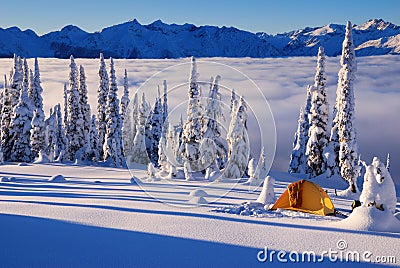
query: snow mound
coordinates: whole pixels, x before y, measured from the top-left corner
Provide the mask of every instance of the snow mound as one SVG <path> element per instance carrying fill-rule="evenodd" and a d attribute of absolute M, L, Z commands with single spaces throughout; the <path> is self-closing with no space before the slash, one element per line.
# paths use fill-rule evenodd
<path fill-rule="evenodd" d="M 139 178 L 138 178 L 134 176 L 130 179 L 130 183 L 133 184 L 138 185 Z"/>
<path fill-rule="evenodd" d="M 232 206 L 217 208 L 212 211 L 217 212 L 219 212 L 232 214 L 248 216 L 258 216 L 272 213 L 274 214 L 276 213 L 272 211 L 268 211 L 268 208 L 265 207 L 264 204 L 257 202 L 245 202 L 240 205 L 236 206 Z"/>
<path fill-rule="evenodd" d="M 400 222 L 400 212 L 397 213 L 393 215 L 396 217 Z"/>
<path fill-rule="evenodd" d="M 206 197 L 210 196 L 203 190 L 201 189 L 198 189 L 191 191 L 189 195 L 191 197 Z"/>
<path fill-rule="evenodd" d="M 204 197 L 200 196 L 195 196 L 189 199 L 189 203 L 194 204 L 202 205 L 204 204 L 208 204 L 207 200 Z"/>
<path fill-rule="evenodd" d="M 59 174 L 60 175 L 56 175 L 50 178 L 49 181 L 52 182 L 65 182 L 66 180 L 64 176 Z"/>
<path fill-rule="evenodd" d="M 267 176 L 264 181 L 263 187 L 261 192 L 256 202 L 264 204 L 271 204 L 275 202 L 275 198 L 274 187 L 275 179 L 270 176 Z"/>
<path fill-rule="evenodd" d="M 37 160 L 32 163 L 36 164 L 39 164 L 50 163 L 50 161 L 47 155 L 41 151 L 39 151 L 39 155 L 37 159 L 35 159 Z"/>
<path fill-rule="evenodd" d="M 145 181 L 149 183 L 160 182 L 161 180 L 161 178 L 157 177 L 147 177 Z"/>
<path fill-rule="evenodd" d="M 400 222 L 390 211 L 386 210 L 383 211 L 379 210 L 374 206 L 362 206 L 354 209 L 348 218 L 334 224 L 335 225 L 340 228 L 356 230 L 366 231 L 393 232 L 400 233 Z"/>
<path fill-rule="evenodd" d="M 337 196 L 345 199 L 354 200 L 359 200 L 360 196 L 360 192 L 358 190 L 356 193 L 352 192 L 350 185 L 347 189 L 340 191 L 337 192 Z"/>

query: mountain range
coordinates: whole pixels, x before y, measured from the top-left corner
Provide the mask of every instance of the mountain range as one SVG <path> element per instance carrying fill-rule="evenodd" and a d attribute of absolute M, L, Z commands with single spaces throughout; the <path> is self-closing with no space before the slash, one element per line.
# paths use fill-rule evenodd
<path fill-rule="evenodd" d="M 59 31 L 55 31 L 39 36 L 33 31 L 28 29 L 23 31 L 16 27 L 0 28 L 0 57 L 12 57 L 13 53 L 25 57 L 44 57 L 67 58 L 71 55 L 82 58 L 97 58 L 101 51 L 105 57 L 124 58 L 176 58 L 192 56 L 201 57 L 250 57 L 257 58 L 270 57 L 315 56 L 320 45 L 324 46 L 326 54 L 330 56 L 340 55 L 346 25 L 330 24 L 320 27 L 310 27 L 281 34 L 271 35 L 263 32 L 253 33 L 232 27 L 198 26 L 191 24 L 167 24 L 159 20 L 147 25 L 142 25 L 136 19 L 124 23 L 105 28 L 98 32 L 90 33 L 72 25 L 66 26 Z M 354 25 L 353 36 L 357 56 L 392 54 L 400 54 L 400 26 L 380 19 L 372 19 L 361 25 Z"/>

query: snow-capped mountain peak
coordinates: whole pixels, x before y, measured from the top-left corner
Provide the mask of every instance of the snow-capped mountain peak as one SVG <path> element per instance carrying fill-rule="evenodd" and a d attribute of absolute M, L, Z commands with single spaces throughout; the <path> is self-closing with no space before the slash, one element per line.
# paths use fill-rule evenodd
<path fill-rule="evenodd" d="M 333 23 L 320 27 L 308 27 L 286 33 L 273 35 L 261 32 L 255 34 L 232 27 L 200 26 L 186 23 L 182 25 L 165 23 L 161 20 L 157 20 L 147 25 L 142 25 L 135 18 L 124 23 L 107 27 L 97 32 L 89 33 L 73 25 L 68 25 L 57 31 L 38 36 L 31 30 L 22 31 L 16 27 L 0 29 L 0 57 L 11 57 L 15 53 L 25 57 L 50 57 L 67 58 L 72 54 L 77 57 L 96 58 L 102 51 L 105 57 L 126 58 L 175 58 L 192 56 L 203 57 L 256 57 L 303 56 L 315 56 L 319 46 L 324 46 L 327 56 L 336 56 L 340 54 L 345 30 L 345 26 Z M 358 55 L 398 54 L 400 50 L 400 27 L 380 19 L 373 19 L 354 27 L 354 41 Z"/>

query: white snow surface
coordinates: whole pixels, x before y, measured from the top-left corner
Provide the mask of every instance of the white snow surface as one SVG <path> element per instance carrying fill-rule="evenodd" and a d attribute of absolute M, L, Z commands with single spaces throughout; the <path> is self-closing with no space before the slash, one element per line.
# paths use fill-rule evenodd
<path fill-rule="evenodd" d="M 257 217 L 213 212 L 221 207 L 236 206 L 244 202 L 256 200 L 261 190 L 254 191 L 242 184 L 175 181 L 143 182 L 136 185 L 130 182 L 130 177 L 142 178 L 146 176 L 146 167 L 133 170 L 131 174 L 125 169 L 55 164 L 34 164 L 23 167 L 10 163 L 0 166 L 0 176 L 15 176 L 14 182 L 0 182 L 0 236 L 3 247 L 0 252 L 1 266 L 6 267 L 38 266 L 43 267 L 70 267 L 175 266 L 196 267 L 200 266 L 237 267 L 253 267 L 271 264 L 258 262 L 257 253 L 266 246 L 269 250 L 298 251 L 315 251 L 319 257 L 324 250 L 337 250 L 337 242 L 344 239 L 348 245 L 348 250 L 371 251 L 373 259 L 377 256 L 395 256 L 399 262 L 400 230 L 394 230 L 390 233 L 372 232 L 356 230 L 337 217 L 324 217 L 291 211 L 276 211 Z M 289 183 L 298 179 L 284 172 L 271 172 L 271 176 L 275 179 L 275 193 L 281 195 Z M 334 205 L 345 214 L 349 213 L 351 201 L 332 196 Z M 206 200 L 214 203 L 198 205 L 204 201 L 204 197 L 190 198 L 190 193 L 200 188 L 209 194 Z M 66 181 L 62 183 L 48 182 L 49 178 L 58 174 L 64 176 Z M 322 267 L 329 267 L 336 264 L 325 258 Z M 293 266 L 311 267 L 313 263 L 297 263 Z M 273 267 L 284 265 L 275 259 Z M 363 261 L 359 267 L 367 267 L 371 264 Z M 341 263 L 341 265 L 353 267 L 354 263 Z M 333 188 L 324 188 L 333 196 Z"/>

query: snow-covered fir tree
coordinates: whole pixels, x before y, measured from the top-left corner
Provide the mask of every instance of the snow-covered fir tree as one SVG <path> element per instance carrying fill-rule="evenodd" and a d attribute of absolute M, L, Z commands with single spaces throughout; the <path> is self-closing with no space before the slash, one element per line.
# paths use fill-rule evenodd
<path fill-rule="evenodd" d="M 389 173 L 390 171 L 390 155 L 388 152 L 387 157 L 386 164 L 386 168 L 388 171 Z"/>
<path fill-rule="evenodd" d="M 255 160 L 256 159 L 252 158 L 249 160 L 248 167 L 248 174 L 251 179 L 252 176 L 253 178 L 255 173 L 256 167 L 256 165 Z"/>
<path fill-rule="evenodd" d="M 121 99 L 121 116 L 123 123 L 122 129 L 123 145 L 123 149 L 124 155 L 130 155 L 135 134 L 135 123 L 137 122 L 133 122 L 133 117 L 132 108 L 135 109 L 134 105 L 137 105 L 137 94 L 135 94 L 134 103 L 130 103 L 129 94 L 129 88 L 127 72 L 125 68 L 124 77 L 124 93 Z"/>
<path fill-rule="evenodd" d="M 165 172 L 169 172 L 170 167 L 167 156 L 166 149 L 166 140 L 164 136 L 161 136 L 158 147 L 158 156 L 159 156 L 157 164 L 160 169 L 160 171 Z"/>
<path fill-rule="evenodd" d="M 87 160 L 89 154 L 91 150 L 90 145 L 90 135 L 89 135 L 91 124 L 91 113 L 90 106 L 88 103 L 88 94 L 86 82 L 86 78 L 84 68 L 81 64 L 80 66 L 79 73 L 79 106 L 81 110 L 81 115 L 83 123 L 82 132 L 81 147 L 83 152 L 81 160 Z"/>
<path fill-rule="evenodd" d="M 110 80 L 109 89 L 107 97 L 107 104 L 105 122 L 106 120 L 106 128 L 105 139 L 103 148 L 104 154 L 104 160 L 108 165 L 117 167 L 121 167 L 123 163 L 122 146 L 122 132 L 121 130 L 122 126 L 122 122 L 119 107 L 119 102 L 117 94 L 118 89 L 116 79 L 114 66 L 114 62 L 112 58 L 110 58 Z"/>
<path fill-rule="evenodd" d="M 105 141 L 106 123 L 106 115 L 107 97 L 109 89 L 109 80 L 105 62 L 104 58 L 102 53 L 100 53 L 100 57 L 99 78 L 99 86 L 97 92 L 97 118 L 98 130 L 99 150 L 100 160 L 104 159 L 104 155 L 103 146 Z"/>
<path fill-rule="evenodd" d="M 165 79 L 163 82 L 163 100 L 162 105 L 163 123 L 163 134 L 164 138 L 166 137 L 168 129 L 169 124 L 168 121 L 168 105 L 167 86 L 167 82 Z"/>
<path fill-rule="evenodd" d="M 377 208 L 381 210 L 386 210 L 391 213 L 395 213 L 397 200 L 395 186 L 393 182 L 392 178 L 390 174 L 383 163 L 376 157 L 374 157 L 371 165 L 366 166 L 366 172 L 364 178 L 363 189 L 359 199 L 363 204 L 365 206 L 371 206 L 373 205 Z"/>
<path fill-rule="evenodd" d="M 150 150 L 149 154 L 150 160 L 153 164 L 154 166 L 158 167 L 159 151 L 159 143 L 162 136 L 163 116 L 161 99 L 160 95 L 156 98 L 155 104 L 153 110 L 151 114 L 152 115 L 151 119 Z"/>
<path fill-rule="evenodd" d="M 149 117 L 150 111 L 150 107 L 145 97 L 145 93 L 143 93 L 141 98 L 141 102 L 138 108 L 138 112 L 137 116 L 138 124 L 139 125 L 145 126 L 148 120 L 146 119 Z"/>
<path fill-rule="evenodd" d="M 308 165 L 310 173 L 313 177 L 320 175 L 326 171 L 326 162 L 323 154 L 328 142 L 327 134 L 328 114 L 328 105 L 326 85 L 325 64 L 325 56 L 323 47 L 319 47 L 317 62 L 317 65 L 313 88 L 311 96 L 311 105 L 309 119 L 310 128 L 309 128 L 306 154 L 308 158 Z"/>
<path fill-rule="evenodd" d="M 139 103 L 139 97 L 137 93 L 135 93 L 131 107 L 131 124 L 132 132 L 131 136 L 134 137 L 136 134 L 136 126 L 138 125 Z"/>
<path fill-rule="evenodd" d="M 28 89 L 28 98 L 29 96 L 29 88 L 30 82 L 29 84 L 30 76 L 30 72 L 31 72 L 28 65 L 26 58 L 23 59 L 23 64 L 22 68 L 23 78 L 22 87 L 24 87 Z M 31 104 L 33 104 L 32 102 L 31 100 Z"/>
<path fill-rule="evenodd" d="M 129 161 L 133 163 L 148 164 L 150 160 L 149 159 L 145 141 L 145 127 L 150 108 L 147 101 L 146 102 L 145 93 L 142 93 L 140 105 L 138 104 L 133 104 L 138 107 L 133 107 L 132 122 L 136 122 L 135 125 L 135 129 L 136 129 L 130 154 L 126 154 L 130 157 Z M 137 94 L 134 99 L 134 103 L 137 103 Z"/>
<path fill-rule="evenodd" d="M 70 61 L 70 65 L 69 83 L 67 105 L 67 119 L 66 132 L 68 143 L 68 150 L 66 156 L 67 160 L 74 161 L 78 157 L 80 157 L 78 151 L 81 152 L 82 146 L 85 140 L 83 136 L 83 121 L 82 110 L 80 106 L 80 95 L 78 89 L 78 74 L 77 67 L 74 60 L 73 56 L 71 54 Z"/>
<path fill-rule="evenodd" d="M 67 125 L 68 117 L 68 94 L 67 83 L 64 83 L 63 93 L 64 103 L 64 107 L 63 111 L 64 115 L 63 119 L 64 127 L 68 126 Z"/>
<path fill-rule="evenodd" d="M 79 105 L 81 108 L 82 113 L 84 121 L 84 130 L 85 136 L 89 131 L 91 123 L 91 113 L 90 106 L 88 103 L 88 92 L 86 82 L 86 78 L 84 68 L 81 64 L 80 66 L 79 77 L 79 99 L 80 103 Z"/>
<path fill-rule="evenodd" d="M 99 149 L 98 139 L 97 124 L 97 120 L 95 115 L 92 115 L 91 121 L 90 134 L 89 132 L 90 140 L 90 151 L 88 157 L 88 159 L 94 162 L 98 162 L 100 157 L 98 147 Z"/>
<path fill-rule="evenodd" d="M 12 114 L 11 95 L 11 90 L 7 83 L 7 80 L 5 76 L 5 83 L 3 91 L 1 115 L 1 122 L 0 127 L 1 127 L 0 131 L 1 137 L 0 135 L 1 141 L 1 150 L 3 154 L 3 159 L 4 161 L 8 161 L 10 159 L 10 155 L 12 147 L 12 137 L 10 133 L 10 127 Z"/>
<path fill-rule="evenodd" d="M 33 105 L 32 105 L 28 95 L 28 89 L 24 84 L 19 98 L 19 101 L 13 110 L 10 126 L 10 133 L 13 141 L 10 156 L 10 161 L 21 162 L 32 162 L 32 154 L 30 141 L 31 133 L 31 124 L 33 116 Z"/>
<path fill-rule="evenodd" d="M 145 164 L 149 164 L 150 160 L 147 153 L 145 141 L 145 129 L 143 125 L 138 125 L 137 131 L 133 142 L 132 152 L 130 161 L 134 163 Z"/>
<path fill-rule="evenodd" d="M 193 56 L 191 59 L 191 68 L 189 82 L 189 102 L 187 110 L 187 119 L 185 123 L 183 128 L 182 141 L 180 148 L 180 153 L 185 164 L 187 169 L 188 173 L 185 173 L 186 179 L 192 179 L 188 174 L 193 171 L 199 171 L 203 169 L 201 162 L 200 150 L 199 146 L 202 139 L 203 115 L 203 108 L 201 102 L 201 94 L 200 87 L 197 81 L 199 75 L 197 71 L 197 65 L 196 60 Z"/>
<path fill-rule="evenodd" d="M 352 192 L 358 192 L 356 182 L 359 172 L 360 167 L 358 165 L 358 147 L 354 122 L 355 117 L 354 112 L 355 101 L 354 100 L 354 87 L 355 73 L 357 69 L 355 56 L 351 22 L 348 21 L 346 27 L 346 32 L 344 42 L 343 40 L 342 55 L 340 60 L 341 68 L 339 71 L 338 86 L 338 94 L 340 94 L 340 101 L 338 113 L 339 113 L 338 128 L 338 132 L 340 145 L 339 156 L 341 176 L 348 182 L 351 188 Z"/>
<path fill-rule="evenodd" d="M 237 97 L 234 89 L 233 88 L 231 94 L 230 109 L 230 114 L 232 115 L 234 111 L 235 107 L 235 104 L 236 106 L 238 99 L 237 101 Z"/>
<path fill-rule="evenodd" d="M 174 140 L 175 140 L 174 144 L 174 148 L 173 152 L 175 157 L 175 159 L 179 164 L 183 164 L 182 159 L 182 154 L 180 153 L 180 149 L 182 144 L 183 128 L 184 124 L 182 114 L 180 114 L 180 117 L 178 125 L 174 126 Z"/>
<path fill-rule="evenodd" d="M 268 167 L 267 163 L 266 158 L 264 147 L 262 147 L 260 155 L 257 166 L 252 175 L 248 174 L 250 175 L 248 182 L 252 184 L 254 183 L 258 184 L 262 182 L 264 180 L 268 173 Z"/>
<path fill-rule="evenodd" d="M 121 112 L 121 116 L 124 121 L 125 116 L 127 112 L 130 100 L 129 97 L 129 85 L 127 73 L 127 71 L 125 68 L 124 73 L 124 80 L 123 89 L 124 87 L 123 95 L 121 98 L 121 104 L 120 102 Z"/>
<path fill-rule="evenodd" d="M 33 106 L 34 112 L 33 120 L 32 120 L 31 143 L 33 156 L 34 158 L 38 156 L 40 150 L 43 150 L 45 147 L 45 138 L 44 123 L 45 117 L 43 109 L 43 100 L 42 95 L 43 89 L 41 85 L 39 65 L 37 58 L 35 60 L 34 75 L 31 71 L 31 77 L 28 92 L 29 97 Z"/>
<path fill-rule="evenodd" d="M 20 96 L 21 90 L 22 92 L 23 80 L 23 74 L 22 61 L 20 57 L 14 54 L 14 56 L 13 63 L 14 63 L 10 76 L 10 84 L 9 84 L 11 95 L 11 106 L 14 107 L 18 104 Z"/>
<path fill-rule="evenodd" d="M 292 152 L 288 171 L 291 173 L 300 173 L 305 174 L 307 171 L 307 158 L 305 154 L 306 152 L 307 139 L 308 135 L 305 131 L 306 127 L 308 124 L 307 119 L 303 111 L 303 109 L 301 106 L 300 110 L 297 130 L 294 136 L 293 148 Z"/>
<path fill-rule="evenodd" d="M 213 167 L 215 169 L 225 168 L 224 167 L 226 159 L 227 149 L 224 141 L 221 137 L 221 129 L 220 124 L 224 119 L 221 107 L 221 96 L 219 92 L 219 86 L 218 84 L 221 76 L 217 75 L 213 81 L 207 102 L 205 113 L 206 117 L 205 118 L 207 122 L 203 129 L 203 138 L 212 140 L 214 142 L 215 150 L 216 155 L 212 155 L 212 158 L 217 160 L 218 165 Z"/>
<path fill-rule="evenodd" d="M 240 178 L 244 173 L 246 169 L 249 160 L 250 148 L 249 138 L 245 126 L 247 119 L 246 106 L 243 98 L 241 98 L 235 110 L 231 120 L 227 136 L 228 146 L 229 146 L 228 161 L 224 170 L 223 174 L 223 178 L 230 179 Z"/>
<path fill-rule="evenodd" d="M 30 140 L 31 144 L 32 156 L 33 159 L 37 157 L 38 156 L 40 151 L 45 149 L 45 133 L 44 114 L 38 112 L 38 109 L 34 109 L 33 116 L 31 124 L 32 129 L 31 130 L 31 135 Z"/>
<path fill-rule="evenodd" d="M 55 111 L 51 107 L 50 111 L 50 115 L 45 121 L 45 130 L 46 146 L 45 153 L 50 162 L 54 162 L 56 156 L 57 144 L 57 119 Z"/>
<path fill-rule="evenodd" d="M 54 107 L 54 111 L 56 118 L 56 144 L 54 152 L 55 152 L 55 160 L 58 162 L 64 162 L 67 149 L 67 147 L 68 143 L 63 126 L 63 118 L 61 110 L 61 106 L 59 103 Z"/>

